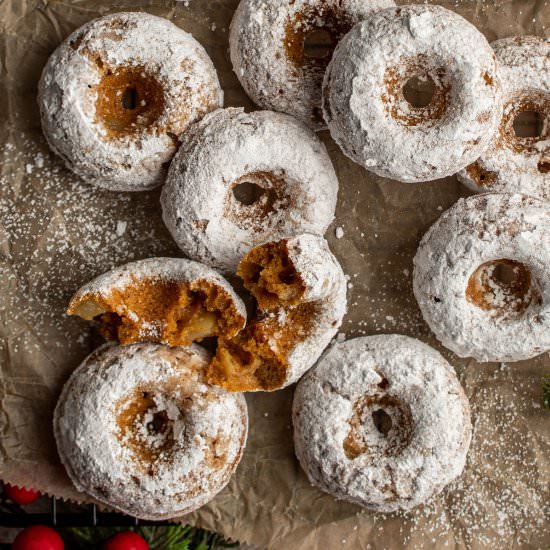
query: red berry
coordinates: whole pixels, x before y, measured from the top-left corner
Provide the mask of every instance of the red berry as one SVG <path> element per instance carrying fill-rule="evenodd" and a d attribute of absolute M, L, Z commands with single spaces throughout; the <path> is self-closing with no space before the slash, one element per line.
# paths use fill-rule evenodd
<path fill-rule="evenodd" d="M 37 500 L 41 496 L 40 492 L 30 489 L 22 488 L 6 483 L 4 486 L 4 492 L 7 497 L 15 503 L 21 505 L 26 505 L 31 503 Z"/>
<path fill-rule="evenodd" d="M 49 527 L 37 525 L 26 528 L 18 534 L 12 546 L 12 550 L 64 550 L 64 545 L 63 541 L 57 532 Z"/>
<path fill-rule="evenodd" d="M 123 531 L 125 532 L 120 532 L 108 539 L 104 546 L 103 550 L 149 550 L 149 545 L 141 536 L 131 531 Z"/>

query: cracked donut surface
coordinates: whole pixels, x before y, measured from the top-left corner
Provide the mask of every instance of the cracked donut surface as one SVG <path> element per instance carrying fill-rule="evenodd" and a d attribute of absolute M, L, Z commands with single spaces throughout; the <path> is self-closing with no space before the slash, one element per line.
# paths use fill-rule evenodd
<path fill-rule="evenodd" d="M 195 344 L 186 348 L 145 343 L 126 346 L 106 345 L 93 352 L 70 377 L 63 389 L 54 413 L 54 432 L 60 457 L 75 487 L 100 502 L 132 516 L 153 520 L 173 517 L 193 511 L 208 502 L 227 484 L 241 457 L 246 440 L 248 421 L 246 403 L 243 396 L 210 386 L 204 380 L 204 370 L 210 359 L 209 352 Z"/>
<path fill-rule="evenodd" d="M 337 47 L 325 74 L 323 86 L 323 113 L 332 136 L 347 156 L 376 174 L 406 182 L 426 181 L 449 176 L 476 160 L 487 147 L 500 119 L 502 107 L 495 55 L 484 36 L 470 23 L 455 13 L 435 5 L 411 5 L 382 10 L 354 26 Z M 432 84 L 433 92 L 426 105 L 410 101 L 404 90 L 412 77 Z"/>
<path fill-rule="evenodd" d="M 441 343 L 461 357 L 472 357 L 479 361 L 517 361 L 533 357 L 550 349 L 550 206 L 544 201 L 524 195 L 503 193 L 487 193 L 461 199 L 438 219 L 422 238 L 414 260 L 413 289 L 424 318 Z"/>
<path fill-rule="evenodd" d="M 350 501 L 370 510 L 385 512 L 410 509 L 424 502 L 462 473 L 471 438 L 471 424 L 469 403 L 453 369 L 436 350 L 415 339 L 399 335 L 377 335 L 354 339 L 332 347 L 297 385 L 293 405 L 294 439 L 296 454 L 311 483 L 338 498 Z"/>
<path fill-rule="evenodd" d="M 89 183 L 112 190 L 125 191 L 139 191 L 152 188 L 162 183 L 168 164 L 180 143 L 180 135 L 190 124 L 223 104 L 223 94 L 213 64 L 203 48 L 192 36 L 165 19 L 144 13 L 127 13 L 121 12 L 95 19 L 72 33 L 52 54 L 43 71 L 39 86 L 39 101 L 43 131 L 51 148 L 62 157 L 69 168 Z"/>
<path fill-rule="evenodd" d="M 219 337 L 216 355 L 209 366 L 207 377 L 210 382 L 232 391 L 277 390 L 294 382 L 312 366 L 338 330 L 346 310 L 346 280 L 341 267 L 331 252 L 324 238 L 311 235 L 301 235 L 276 242 L 270 242 L 252 249 L 241 261 L 237 273 L 243 279 L 244 285 L 257 300 L 258 308 L 255 315 L 243 331 L 232 338 L 225 336 Z"/>
<path fill-rule="evenodd" d="M 244 304 L 227 281 L 212 269 L 197 262 L 178 258 L 151 258 L 126 264 L 101 275 L 78 290 L 72 298 L 67 311 L 71 315 L 78 315 L 87 320 L 97 320 L 104 338 L 126 344 L 148 341 L 184 346 L 208 337 L 223 335 L 231 337 L 244 327 L 246 320 L 246 310 Z"/>
<path fill-rule="evenodd" d="M 498 60 L 498 75 L 502 84 L 504 108 L 498 129 L 494 136 L 490 145 L 478 160 L 459 172 L 458 177 L 465 185 L 478 192 L 518 192 L 550 201 L 550 39 L 533 36 L 522 36 L 498 40 L 492 44 Z M 525 124 L 523 128 L 517 121 L 521 122 L 523 116 Z"/>

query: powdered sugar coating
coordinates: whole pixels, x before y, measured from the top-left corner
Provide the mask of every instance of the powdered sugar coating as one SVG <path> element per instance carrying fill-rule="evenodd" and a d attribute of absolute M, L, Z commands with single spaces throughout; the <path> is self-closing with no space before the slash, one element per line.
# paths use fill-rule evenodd
<path fill-rule="evenodd" d="M 442 344 L 461 357 L 472 357 L 479 361 L 516 361 L 533 357 L 550 349 L 550 209 L 544 201 L 517 194 L 488 193 L 460 200 L 440 217 L 422 238 L 414 260 L 414 293 L 425 320 Z M 470 278 L 481 264 L 503 259 L 519 262 L 526 267 L 532 280 L 531 287 L 538 296 L 521 315 L 513 318 L 500 318 L 467 300 L 466 293 Z"/>
<path fill-rule="evenodd" d="M 497 77 L 495 55 L 484 37 L 474 26 L 457 14 L 435 5 L 412 5 L 382 10 L 354 27 L 338 45 L 325 75 L 323 87 L 323 112 L 332 136 L 348 157 L 376 174 L 406 182 L 428 181 L 450 175 L 472 162 L 486 149 L 500 119 L 501 93 Z M 435 86 L 433 100 L 424 108 L 415 108 L 404 98 L 403 85 L 415 75 L 427 76 Z"/>
<path fill-rule="evenodd" d="M 81 300 L 88 296 L 98 295 L 108 298 L 115 288 L 120 290 L 144 282 L 166 281 L 184 283 L 192 283 L 200 281 L 205 281 L 221 288 L 230 298 L 237 312 L 242 318 L 242 326 L 246 321 L 246 308 L 243 302 L 228 281 L 212 269 L 198 262 L 181 258 L 168 258 L 158 257 L 131 262 L 113 269 L 97 277 L 80 288 L 72 297 L 69 307 L 69 312 L 73 304 L 79 305 Z M 128 309 L 122 312 L 130 318 L 135 318 L 136 314 Z M 91 312 L 89 319 L 98 313 Z M 85 311 L 78 314 L 84 316 Z M 120 306 L 126 308 L 125 303 Z"/>
<path fill-rule="evenodd" d="M 287 246 L 289 260 L 298 273 L 306 288 L 302 303 L 315 303 L 312 325 L 303 339 L 298 340 L 288 356 L 288 369 L 284 387 L 296 382 L 307 370 L 311 368 L 336 334 L 341 324 L 347 309 L 347 302 L 346 298 L 347 288 L 345 275 L 338 261 L 331 251 L 326 240 L 317 236 L 304 234 L 288 239 Z M 262 315 L 269 316 L 275 315 L 284 318 L 286 311 L 286 307 L 279 307 L 273 310 L 262 312 Z M 278 344 L 275 338 L 273 346 Z"/>
<path fill-rule="evenodd" d="M 331 47 L 324 57 L 309 57 L 304 51 L 304 39 L 312 31 L 323 29 L 330 33 L 333 45 L 356 23 L 363 20 L 377 10 L 395 5 L 392 0 L 298 0 L 291 2 L 287 0 L 241 0 L 232 21 L 230 31 L 230 51 L 233 68 L 243 87 L 252 100 L 263 108 L 291 114 L 315 130 L 326 128 L 321 111 L 321 91 L 324 72 L 332 52 Z"/>
<path fill-rule="evenodd" d="M 246 402 L 241 394 L 232 394 L 204 383 L 202 373 L 209 360 L 208 352 L 196 345 L 186 348 L 174 348 L 151 344 L 135 344 L 123 347 L 106 345 L 92 353 L 72 375 L 64 387 L 56 408 L 54 418 L 54 431 L 60 457 L 75 487 L 103 503 L 125 513 L 145 519 L 169 518 L 192 511 L 210 500 L 227 484 L 241 457 L 247 434 L 247 413 Z M 131 408 L 141 399 L 149 399 L 155 404 L 142 415 L 133 416 Z M 160 435 L 153 430 L 154 415 L 161 413 L 168 426 Z M 145 459 L 136 450 L 143 447 L 154 455 L 156 460 Z M 125 428 L 119 426 L 127 413 L 135 421 Z M 172 442 L 168 449 L 162 449 L 163 440 Z"/>
<path fill-rule="evenodd" d="M 213 112 L 189 129 L 186 140 L 174 158 L 161 197 L 164 221 L 176 242 L 188 256 L 226 271 L 234 271 L 238 263 L 247 251 L 261 243 L 304 232 L 322 235 L 334 218 L 338 187 L 338 180 L 325 147 L 319 139 L 301 123 L 286 115 L 267 111 L 245 113 L 243 109 L 230 108 Z M 235 197 L 233 191 L 234 186 L 249 180 L 264 189 L 262 197 L 250 205 L 240 203 Z"/>
<path fill-rule="evenodd" d="M 458 172 L 460 181 L 476 192 L 494 191 L 517 192 L 541 198 L 550 201 L 550 39 L 533 36 L 523 36 L 498 40 L 492 44 L 497 56 L 499 77 L 503 88 L 504 111 L 499 130 L 494 136 L 489 147 L 473 166 Z M 517 139 L 513 131 L 513 120 L 517 113 L 523 111 L 541 112 L 542 124 L 541 135 L 534 139 Z M 480 182 L 480 175 L 484 176 Z"/>
<path fill-rule="evenodd" d="M 463 471 L 471 437 L 471 427 L 469 403 L 452 368 L 437 351 L 416 339 L 399 335 L 377 335 L 358 338 L 333 346 L 297 386 L 293 404 L 294 439 L 296 454 L 311 483 L 336 497 L 356 503 L 368 509 L 385 512 L 414 508 L 438 492 Z M 376 426 L 374 416 L 384 410 L 393 422 L 385 434 Z M 361 447 L 351 455 L 347 445 L 352 433 L 361 440 Z M 360 422 L 356 424 L 358 404 L 365 403 L 367 415 L 360 415 Z"/>
<path fill-rule="evenodd" d="M 64 159 L 68 167 L 88 182 L 111 190 L 128 191 L 140 191 L 152 188 L 162 183 L 165 175 L 164 164 L 170 161 L 177 148 L 179 136 L 188 125 L 223 104 L 223 96 L 213 64 L 203 48 L 192 36 L 165 19 L 144 13 L 116 13 L 89 22 L 69 36 L 53 53 L 43 71 L 39 86 L 39 100 L 43 130 L 51 148 Z M 97 115 L 98 87 L 104 74 L 110 74 L 131 66 L 156 77 L 162 89 L 163 107 L 156 121 L 145 129 L 133 134 L 112 136 Z"/>

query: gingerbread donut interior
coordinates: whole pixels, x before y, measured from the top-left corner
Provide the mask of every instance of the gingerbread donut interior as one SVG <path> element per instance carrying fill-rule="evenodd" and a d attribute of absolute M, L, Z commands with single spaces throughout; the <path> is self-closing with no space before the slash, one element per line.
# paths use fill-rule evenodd
<path fill-rule="evenodd" d="M 493 316 L 508 319 L 518 319 L 522 317 L 531 305 L 542 305 L 542 299 L 536 284 L 528 267 L 517 261 L 509 259 L 499 259 L 481 264 L 472 274 L 469 279 L 466 290 L 466 297 L 469 302 Z"/>
<path fill-rule="evenodd" d="M 207 377 L 210 382 L 232 391 L 274 390 L 284 383 L 288 366 L 288 355 L 297 343 L 304 340 L 309 334 L 315 314 L 315 303 L 301 303 L 305 290 L 305 286 L 288 255 L 286 241 L 275 242 L 254 248 L 240 263 L 238 273 L 243 280 L 245 286 L 257 300 L 260 309 L 254 318 L 241 333 L 232 338 L 223 337 L 219 339 L 216 355 L 208 368 Z"/>
<path fill-rule="evenodd" d="M 166 343 L 175 346 L 185 346 L 208 337 L 224 334 L 232 336 L 242 328 L 245 320 L 236 308 L 230 295 L 223 289 L 209 281 L 201 280 L 186 283 L 154 279 L 136 281 L 121 288 L 115 286 L 108 294 L 86 293 L 73 299 L 68 309 L 69 314 L 78 315 L 87 320 L 96 319 L 100 324 L 100 331 L 106 339 L 119 341 L 122 345 L 145 341 Z"/>
<path fill-rule="evenodd" d="M 306 288 L 300 276 L 288 256 L 287 243 L 284 239 L 283 241 L 268 243 L 252 250 L 239 265 L 237 273 L 243 281 L 244 285 L 255 298 L 262 309 L 268 309 L 283 305 L 297 305 L 303 298 Z"/>

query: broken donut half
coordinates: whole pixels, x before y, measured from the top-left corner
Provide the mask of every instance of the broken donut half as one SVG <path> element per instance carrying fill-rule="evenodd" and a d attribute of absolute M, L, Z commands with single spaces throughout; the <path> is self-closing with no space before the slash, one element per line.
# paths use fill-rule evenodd
<path fill-rule="evenodd" d="M 346 310 L 346 280 L 341 267 L 322 237 L 306 234 L 274 242 L 270 242 L 253 248 L 240 262 L 237 273 L 242 279 L 245 287 L 256 299 L 258 306 L 256 314 L 243 331 L 233 336 L 226 333 L 219 338 L 217 352 L 207 371 L 207 378 L 209 382 L 231 391 L 273 391 L 284 387 L 294 382 L 313 365 L 338 330 Z"/>
<path fill-rule="evenodd" d="M 176 346 L 186 346 L 209 337 L 223 335 L 229 339 L 242 330 L 246 322 L 246 310 L 244 304 L 226 280 L 212 269 L 197 262 L 178 258 L 152 258 L 129 263 L 116 268 L 96 278 L 79 289 L 71 300 L 67 311 L 68 315 L 78 315 L 84 319 L 98 321 L 102 335 L 108 340 L 115 340 L 124 345 L 139 342 L 156 342 Z"/>

